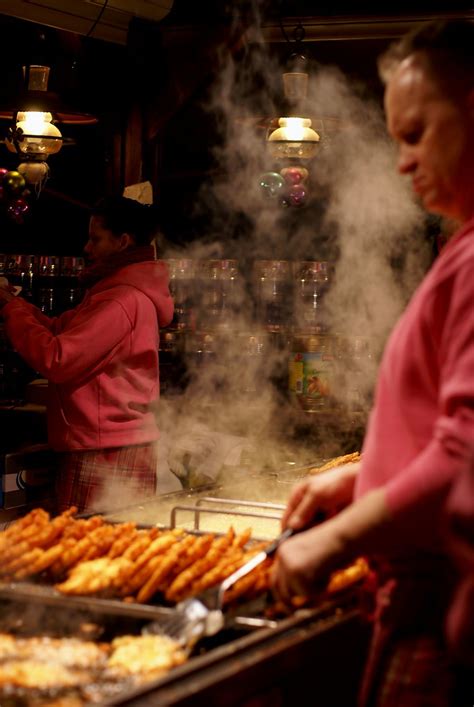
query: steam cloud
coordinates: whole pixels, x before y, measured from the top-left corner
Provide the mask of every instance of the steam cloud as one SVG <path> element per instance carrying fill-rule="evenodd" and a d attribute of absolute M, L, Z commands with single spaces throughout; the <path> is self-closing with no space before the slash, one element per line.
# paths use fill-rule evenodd
<path fill-rule="evenodd" d="M 423 237 L 423 213 L 412 199 L 408 185 L 396 173 L 395 150 L 386 132 L 382 110 L 378 104 L 359 97 L 339 70 L 333 67 L 323 68 L 310 78 L 307 107 L 308 114 L 320 118 L 312 123 L 323 133 L 319 153 L 308 165 L 309 204 L 299 209 L 284 209 L 274 200 L 263 197 L 258 181 L 262 172 L 279 171 L 283 165 L 273 162 L 266 149 L 265 130 L 257 126 L 256 114 L 279 115 L 273 98 L 282 92 L 281 69 L 261 44 L 244 65 L 227 62 L 207 108 L 218 118 L 223 139 L 215 154 L 221 176 L 203 187 L 197 209 L 210 214 L 208 237 L 190 244 L 184 251 L 168 250 L 162 257 L 237 258 L 242 276 L 238 316 L 230 317 L 225 336 L 216 339 L 215 363 L 196 369 L 174 416 L 167 405 L 165 419 L 160 415 L 161 426 L 175 435 L 189 429 L 189 409 L 203 403 L 197 417 L 219 432 L 251 436 L 260 450 L 262 465 L 275 455 L 276 440 L 281 451 L 282 440 L 291 438 L 298 416 L 284 398 L 285 374 L 289 353 L 287 348 L 266 346 L 255 395 L 239 395 L 238 384 L 248 376 L 249 357 L 243 356 L 237 332 L 255 332 L 254 310 L 255 286 L 251 276 L 253 263 L 257 259 L 329 260 L 334 266 L 329 293 L 324 302 L 326 322 L 332 333 L 367 338 L 369 345 L 357 359 L 358 386 L 363 400 L 368 401 L 374 385 L 377 364 L 387 336 L 427 266 L 429 256 Z M 293 457 L 297 446 L 302 458 L 314 459 L 336 449 L 334 439 L 317 449 L 306 449 L 301 439 L 291 446 Z M 342 405 L 345 401 L 347 378 L 342 370 L 333 391 Z M 280 372 L 279 389 L 270 380 L 276 370 Z M 229 382 L 223 393 L 222 376 Z M 255 75 L 258 79 L 259 91 L 255 92 Z"/>
<path fill-rule="evenodd" d="M 213 481 L 219 476 L 222 449 L 241 448 L 241 459 L 253 469 L 269 467 L 280 469 L 288 460 L 297 466 L 346 451 L 351 442 L 330 426 L 310 425 L 287 400 L 289 347 L 283 336 L 267 335 L 258 356 L 252 356 L 245 335 L 257 334 L 253 265 L 256 260 L 328 260 L 333 267 L 330 289 L 324 300 L 324 321 L 333 335 L 365 337 L 368 346 L 341 358 L 332 392 L 339 410 L 348 406 L 348 387 L 357 385 L 357 413 L 363 416 L 369 409 L 379 359 L 389 332 L 429 264 L 429 254 L 424 232 L 424 214 L 411 196 L 409 185 L 397 174 L 395 149 L 387 134 L 382 110 L 378 103 L 361 97 L 339 70 L 333 67 L 320 68 L 310 79 L 306 108 L 322 138 L 317 156 L 307 163 L 309 199 L 304 207 L 283 209 L 276 199 L 265 198 L 259 185 L 260 175 L 286 166 L 273 161 L 267 150 L 265 130 L 256 118 L 279 116 L 278 98 L 282 93 L 281 68 L 262 43 L 251 48 L 246 61 L 226 62 L 207 106 L 217 122 L 222 141 L 214 152 L 219 175 L 202 187 L 195 214 L 207 214 L 208 234 L 180 249 L 169 244 L 159 257 L 192 259 L 231 258 L 238 260 L 240 276 L 235 283 L 234 309 L 218 332 L 210 331 L 206 356 L 189 336 L 186 342 L 189 384 L 174 400 L 162 400 L 156 415 L 170 455 L 170 467 L 185 483 Z M 203 304 L 203 282 L 196 279 L 194 296 L 198 328 L 209 329 L 209 313 Z"/>

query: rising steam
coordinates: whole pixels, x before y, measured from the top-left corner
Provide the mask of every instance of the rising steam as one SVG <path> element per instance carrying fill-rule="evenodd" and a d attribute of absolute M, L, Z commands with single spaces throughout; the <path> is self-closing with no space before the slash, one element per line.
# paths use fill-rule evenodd
<path fill-rule="evenodd" d="M 252 468 L 281 467 L 284 459 L 301 465 L 344 451 L 351 451 L 362 442 L 325 423 L 312 424 L 287 398 L 291 332 L 263 333 L 256 319 L 256 292 L 253 268 L 255 260 L 328 260 L 332 266 L 331 285 L 324 302 L 324 324 L 334 336 L 365 338 L 365 345 L 342 355 L 336 354 L 331 404 L 337 417 L 345 413 L 350 424 L 356 414 L 360 423 L 370 406 L 377 368 L 386 338 L 428 265 L 429 255 L 424 236 L 424 214 L 412 199 L 407 183 L 396 173 L 395 149 L 386 132 L 381 105 L 361 97 L 337 68 L 321 68 L 310 78 L 307 109 L 322 137 L 318 154 L 307 164 L 309 199 L 304 207 L 285 210 L 276 199 L 265 198 L 259 186 L 260 174 L 286 166 L 273 161 L 267 150 L 265 129 L 258 117 L 278 117 L 282 67 L 266 53 L 264 43 L 248 48 L 248 56 L 237 64 L 230 60 L 223 68 L 207 106 L 218 126 L 220 141 L 214 153 L 218 176 L 203 186 L 196 204 L 196 214 L 206 214 L 207 236 L 182 248 L 169 247 L 160 257 L 202 260 L 213 258 L 237 259 L 240 270 L 234 298 L 218 328 L 214 329 L 203 294 L 205 282 L 195 279 L 194 305 L 197 328 L 208 332 L 207 352 L 188 335 L 185 350 L 189 380 L 186 389 L 172 400 L 163 400 L 157 413 L 162 433 L 170 452 L 170 467 L 188 484 L 198 468 L 202 472 L 201 481 L 215 481 L 226 462 L 213 466 L 216 444 L 240 449 L 240 460 Z M 247 345 L 249 335 L 261 336 L 262 347 L 254 356 Z M 357 396 L 348 396 L 349 387 L 356 385 Z"/>

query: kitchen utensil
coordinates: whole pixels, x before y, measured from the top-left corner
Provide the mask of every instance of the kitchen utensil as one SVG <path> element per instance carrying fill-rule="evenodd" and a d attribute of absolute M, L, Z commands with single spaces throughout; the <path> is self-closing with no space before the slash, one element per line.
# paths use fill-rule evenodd
<path fill-rule="evenodd" d="M 174 614 L 168 617 L 154 621 L 146 627 L 146 632 L 164 634 L 189 647 L 202 637 L 215 635 L 223 628 L 225 621 L 223 610 L 223 602 L 225 593 L 239 580 L 248 574 L 268 558 L 274 555 L 280 544 L 291 536 L 296 530 L 288 528 L 264 549 L 258 553 L 228 577 L 220 584 L 198 595 L 177 604 Z"/>

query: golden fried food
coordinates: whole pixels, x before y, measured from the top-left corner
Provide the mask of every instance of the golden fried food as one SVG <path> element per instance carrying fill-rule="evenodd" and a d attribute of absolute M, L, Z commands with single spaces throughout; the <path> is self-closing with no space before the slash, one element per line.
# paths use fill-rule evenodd
<path fill-rule="evenodd" d="M 181 556 L 185 554 L 196 542 L 197 538 L 192 535 L 187 535 L 184 539 L 174 545 L 174 547 L 165 555 L 162 558 L 145 584 L 140 589 L 137 596 L 137 601 L 141 603 L 146 601 L 157 592 L 161 582 L 166 578 Z"/>
<path fill-rule="evenodd" d="M 29 638 L 21 638 L 15 637 L 10 634 L 0 634 L 0 663 L 10 660 L 32 660 L 58 664 L 64 667 L 85 669 L 98 667 L 105 662 L 107 655 L 106 645 L 74 638 L 54 638 L 41 636 Z"/>
<path fill-rule="evenodd" d="M 235 547 L 239 547 L 241 548 L 245 546 L 250 539 L 250 538 L 252 534 L 252 528 L 248 528 L 245 530 L 239 535 L 234 538 L 232 545 Z"/>
<path fill-rule="evenodd" d="M 16 661 L 12 660 L 0 665 L 0 688 L 12 688 L 12 687 L 45 689 L 52 688 L 66 688 L 78 687 L 90 678 L 89 674 L 82 671 L 63 667 L 59 665 L 44 662 L 40 660 L 20 660 Z"/>
<path fill-rule="evenodd" d="M 72 569 L 67 580 L 60 584 L 56 584 L 56 588 L 64 594 L 75 595 L 87 595 L 99 593 L 111 589 L 117 589 L 121 587 L 123 582 L 123 578 L 129 570 L 132 563 L 129 559 L 123 557 L 117 558 L 102 557 L 97 559 L 86 561 L 80 563 Z"/>
<path fill-rule="evenodd" d="M 321 466 L 310 469 L 309 474 L 316 474 L 327 471 L 333 468 L 346 464 L 359 462 L 361 459 L 361 455 L 359 451 L 352 453 L 336 457 L 330 460 Z"/>
<path fill-rule="evenodd" d="M 109 548 L 108 557 L 113 558 L 121 556 L 134 540 L 137 536 L 136 523 L 125 523 L 118 526 L 117 536 L 110 549 Z"/>
<path fill-rule="evenodd" d="M 37 704 L 59 707 L 77 707 L 86 703 L 103 704 L 103 698 L 116 693 L 121 683 L 127 687 L 137 685 L 160 676 L 170 669 L 183 663 L 188 656 L 178 643 L 167 637 L 150 635 L 146 636 L 124 636 L 116 638 L 112 643 L 98 643 L 72 638 L 54 638 L 44 637 L 22 638 L 7 634 L 0 634 L 0 704 L 20 703 Z"/>
<path fill-rule="evenodd" d="M 145 552 L 136 561 L 127 576 L 124 577 L 124 583 L 121 592 L 122 596 L 130 595 L 141 588 L 148 580 L 158 566 L 166 552 L 176 544 L 184 533 L 182 530 L 174 530 L 165 532 L 151 542 Z"/>
<path fill-rule="evenodd" d="M 107 663 L 109 671 L 119 676 L 143 674 L 156 676 L 186 661 L 186 655 L 177 642 L 166 636 L 154 635 L 144 635 L 142 636 L 123 636 L 112 641 L 111 646 L 111 654 Z"/>
<path fill-rule="evenodd" d="M 221 558 L 218 562 L 196 581 L 191 585 L 189 593 L 185 596 L 191 596 L 201 592 L 217 584 L 227 577 L 238 567 L 242 565 L 244 558 L 244 551 L 239 547 L 231 547 Z"/>
<path fill-rule="evenodd" d="M 336 571 L 331 574 L 326 590 L 328 594 L 333 594 L 348 588 L 350 586 L 366 578 L 369 573 L 369 566 L 366 559 L 361 557 L 347 567 Z"/>
<path fill-rule="evenodd" d="M 74 522 L 68 525 L 65 530 L 63 536 L 65 538 L 72 538 L 79 540 L 93 530 L 105 523 L 103 516 L 93 516 L 87 519 L 74 519 Z"/>
<path fill-rule="evenodd" d="M 160 587 L 159 586 L 160 591 L 166 591 L 170 585 L 174 582 L 175 578 L 180 575 L 190 567 L 196 566 L 201 559 L 207 555 L 214 540 L 214 534 L 206 534 L 196 539 L 195 543 L 183 553 L 179 556 L 178 560 L 167 575 L 165 584 L 163 581 Z"/>
<path fill-rule="evenodd" d="M 249 544 L 252 532 L 250 528 L 237 535 L 231 526 L 225 535 L 215 538 L 213 534 L 197 535 L 179 529 L 167 530 L 155 528 L 137 530 L 135 523 L 107 523 L 102 516 L 94 516 L 88 519 L 76 519 L 72 509 L 52 519 L 45 511 L 38 508 L 0 533 L 0 577 L 21 580 L 46 572 L 50 581 L 54 581 L 57 590 L 68 595 L 97 595 L 122 598 L 127 601 L 148 602 L 155 594 L 162 593 L 169 602 L 178 602 L 201 592 L 220 583 L 268 544 L 265 542 Z M 262 594 L 269 589 L 271 561 L 267 560 L 238 582 L 226 593 L 224 600 L 227 605 Z M 366 560 L 360 558 L 350 566 L 332 574 L 327 585 L 326 594 L 334 594 L 363 579 L 369 570 Z M 357 453 L 334 459 L 319 470 L 357 461 L 361 456 Z M 7 643 L 0 634 L 0 659 Z"/>
<path fill-rule="evenodd" d="M 224 594 L 224 604 L 230 604 L 234 603 L 241 598 L 256 594 L 256 587 L 260 581 L 260 589 L 264 591 L 268 586 L 264 587 L 261 579 L 266 577 L 266 570 L 271 564 L 271 560 L 267 559 L 260 565 L 247 575 L 243 577 L 230 589 Z"/>
<path fill-rule="evenodd" d="M 195 583 L 209 570 L 216 565 L 221 556 L 226 552 L 233 540 L 233 528 L 228 533 L 220 538 L 211 541 L 210 546 L 204 555 L 195 562 L 185 568 L 175 577 L 166 591 L 165 596 L 168 601 L 181 601 L 187 593 L 191 591 L 191 586 Z"/>

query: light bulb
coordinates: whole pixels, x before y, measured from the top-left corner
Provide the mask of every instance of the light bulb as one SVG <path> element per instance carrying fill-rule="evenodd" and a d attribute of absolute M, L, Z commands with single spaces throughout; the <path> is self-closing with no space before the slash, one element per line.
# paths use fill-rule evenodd
<path fill-rule="evenodd" d="M 18 113 L 17 118 L 16 129 L 23 131 L 22 139 L 18 141 L 18 147 L 22 153 L 40 158 L 46 159 L 49 154 L 57 153 L 62 148 L 62 135 L 58 128 L 51 123 L 52 117 L 50 112 L 23 111 Z M 13 140 L 7 140 L 7 146 L 10 151 L 15 152 L 16 147 Z"/>
<path fill-rule="evenodd" d="M 296 158 L 307 159 L 313 157 L 316 152 L 320 138 L 318 134 L 311 127 L 311 120 L 307 118 L 295 117 L 283 117 L 279 119 L 279 127 L 270 134 L 268 138 L 268 145 L 271 155 L 275 158 Z"/>

